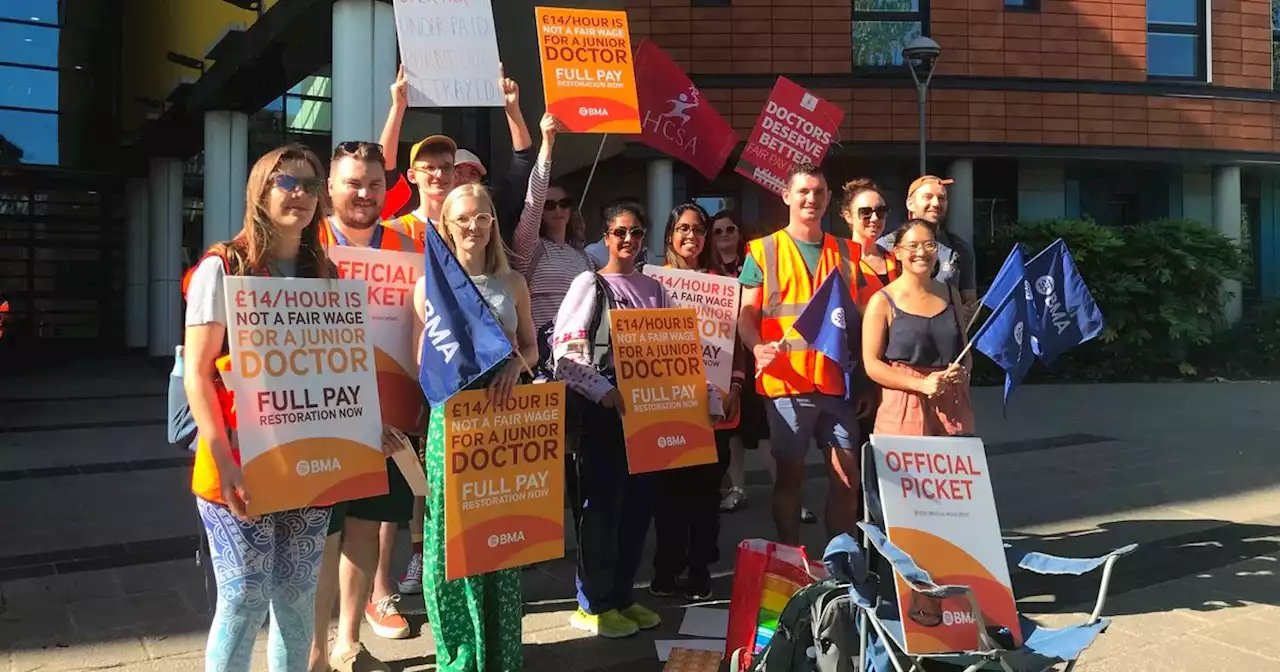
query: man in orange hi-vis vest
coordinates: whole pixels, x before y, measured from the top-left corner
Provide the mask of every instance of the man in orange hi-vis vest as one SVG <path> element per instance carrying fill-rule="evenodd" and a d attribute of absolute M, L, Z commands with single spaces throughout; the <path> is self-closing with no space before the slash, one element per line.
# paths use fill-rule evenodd
<path fill-rule="evenodd" d="M 743 343 L 753 351 L 757 363 L 756 388 L 766 403 L 772 451 L 777 467 L 772 506 L 780 542 L 793 545 L 800 543 L 799 524 L 805 457 L 813 439 L 824 452 L 831 473 L 825 520 L 829 534 L 854 533 L 858 518 L 859 436 L 857 415 L 870 409 L 866 400 L 846 401 L 845 376 L 840 366 L 813 349 L 790 328 L 808 304 L 812 296 L 831 273 L 843 273 L 852 295 L 858 285 L 855 265 L 862 256 L 858 243 L 824 233 L 820 225 L 832 195 L 821 169 L 804 162 L 790 170 L 783 198 L 789 209 L 789 222 L 785 228 L 749 243 L 740 281 L 744 288 L 738 328 Z"/>
<path fill-rule="evenodd" d="M 395 605 L 400 598 L 390 577 L 390 566 L 398 525 L 410 520 L 415 498 L 395 462 L 387 459 L 388 494 L 341 503 L 333 506 L 316 596 L 316 625 L 312 648 L 310 669 L 361 670 L 389 669 L 381 661 L 377 661 L 360 642 L 361 625 L 366 619 L 377 636 L 395 639 L 409 637 L 410 627 Z M 379 224 L 387 189 L 382 148 L 375 143 L 354 141 L 337 144 L 329 167 L 328 188 L 334 214 L 322 221 L 318 240 L 327 249 L 339 246 L 367 247 L 398 252 L 422 252 L 422 247 L 406 235 Z M 328 650 L 329 625 L 335 596 L 339 598 L 339 622 L 331 656 Z"/>

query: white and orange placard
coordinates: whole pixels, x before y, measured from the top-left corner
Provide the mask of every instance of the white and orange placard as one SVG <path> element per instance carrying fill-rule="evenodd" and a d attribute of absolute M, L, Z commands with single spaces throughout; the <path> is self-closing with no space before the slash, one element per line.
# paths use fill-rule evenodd
<path fill-rule="evenodd" d="M 641 129 L 637 87 L 626 11 L 546 7 L 534 7 L 542 69 L 546 109 L 560 119 L 569 131 L 577 133 L 610 133 L 639 134 Z"/>
<path fill-rule="evenodd" d="M 233 367 L 225 379 L 235 396 L 238 444 L 251 515 L 311 506 L 320 506 L 387 493 L 386 461 L 380 447 L 382 433 L 374 350 L 370 334 L 366 283 L 354 280 L 295 279 L 227 276 L 225 280 L 227 335 Z"/>
<path fill-rule="evenodd" d="M 421 253 L 402 252 L 361 247 L 333 245 L 327 248 L 327 253 L 337 266 L 340 278 L 364 281 L 367 285 L 368 332 L 374 352 L 374 361 L 383 422 L 409 434 L 420 435 L 425 424 L 427 404 L 418 380 L 415 348 L 415 318 L 412 305 L 413 286 L 423 273 L 424 257 Z"/>
<path fill-rule="evenodd" d="M 449 399 L 445 407 L 446 439 L 444 483 L 445 493 L 445 575 L 450 580 L 560 558 L 564 552 L 564 467 L 566 386 L 563 382 L 516 386 L 508 399 L 498 402 L 489 399 L 487 390 L 461 391 Z"/>
<path fill-rule="evenodd" d="M 874 434 L 870 437 L 888 539 L 915 560 L 938 585 L 969 585 L 981 607 L 983 620 L 988 627 L 1008 627 L 1016 640 L 1014 648 L 1021 643 L 1021 633 L 983 445 L 980 438 L 894 436 Z M 904 626 L 907 654 L 923 654 L 968 651 L 980 648 L 970 603 L 966 597 L 928 598 L 912 590 L 899 575 L 894 578 Z"/>
<path fill-rule="evenodd" d="M 702 350 L 707 380 L 723 392 L 728 390 L 731 383 L 738 314 L 740 307 L 740 285 L 736 278 L 715 275 L 695 271 L 646 265 L 643 272 L 662 283 L 675 306 L 694 308 L 697 314 L 699 335 L 702 341 Z"/>

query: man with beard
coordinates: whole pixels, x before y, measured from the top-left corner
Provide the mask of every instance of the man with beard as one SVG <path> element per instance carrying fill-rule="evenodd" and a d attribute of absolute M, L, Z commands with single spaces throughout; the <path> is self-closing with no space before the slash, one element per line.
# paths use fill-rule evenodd
<path fill-rule="evenodd" d="M 333 509 L 316 595 L 316 625 L 310 664 L 311 671 L 363 672 L 389 670 L 385 664 L 375 659 L 359 641 L 361 621 L 366 619 L 377 636 L 394 639 L 406 638 L 410 627 L 395 605 L 401 599 L 391 581 L 390 568 L 398 524 L 410 520 L 414 495 L 393 460 L 387 459 L 389 494 L 336 504 Z M 327 185 L 334 213 L 324 221 L 318 238 L 324 247 L 353 246 L 405 252 L 422 252 L 422 247 L 405 235 L 380 225 L 380 216 L 387 190 L 381 146 L 369 142 L 342 142 L 334 151 Z M 331 657 L 327 651 L 329 624 L 334 598 L 340 597 L 338 631 Z"/>
<path fill-rule="evenodd" d="M 963 311 L 966 321 L 976 307 L 977 297 L 975 252 L 970 242 L 943 228 L 948 208 L 948 192 L 946 186 L 954 181 L 926 174 L 914 180 L 909 187 L 906 203 L 909 218 L 925 220 L 934 226 L 937 245 L 938 264 L 935 269 L 933 278 L 957 287 L 964 305 Z M 890 253 L 894 247 L 896 233 L 890 232 L 877 241 L 879 247 Z"/>

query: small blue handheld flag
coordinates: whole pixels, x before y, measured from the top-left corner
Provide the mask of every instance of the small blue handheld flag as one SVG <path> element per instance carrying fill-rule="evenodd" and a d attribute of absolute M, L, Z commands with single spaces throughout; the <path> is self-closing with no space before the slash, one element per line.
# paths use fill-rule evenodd
<path fill-rule="evenodd" d="M 1034 361 L 1034 354 L 1031 347 L 1031 329 L 1034 313 L 1030 286 L 1025 278 L 1023 257 L 1019 248 L 1015 246 L 983 301 L 984 305 L 990 305 L 994 310 L 975 336 L 974 348 L 985 354 L 1006 372 L 1004 391 L 1004 411 L 1007 417 L 1007 407 L 1013 390 L 1021 383 Z M 997 288 L 1005 293 L 993 304 L 986 303 Z"/>
<path fill-rule="evenodd" d="M 1033 350 L 1048 365 L 1062 353 L 1098 336 L 1105 326 L 1104 317 L 1094 301 L 1085 282 L 1079 273 L 1064 240 L 1058 239 L 1025 265 L 1025 276 L 1031 287 L 1034 306 Z"/>
<path fill-rule="evenodd" d="M 510 340 L 493 314 L 491 308 L 433 226 L 426 228 L 425 275 L 425 322 L 421 350 L 419 382 L 431 406 L 438 406 L 512 355 L 513 350 Z"/>
<path fill-rule="evenodd" d="M 851 375 L 860 362 L 860 314 L 841 273 L 832 272 L 814 294 L 802 313 L 794 322 L 792 328 L 806 340 L 813 348 L 838 365 L 845 373 L 845 387 L 846 399 L 851 398 Z"/>

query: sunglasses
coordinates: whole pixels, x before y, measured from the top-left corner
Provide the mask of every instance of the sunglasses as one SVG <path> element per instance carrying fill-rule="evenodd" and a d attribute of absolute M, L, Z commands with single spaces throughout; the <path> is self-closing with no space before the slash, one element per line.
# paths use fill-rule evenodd
<path fill-rule="evenodd" d="M 379 155 L 379 157 L 383 155 L 383 146 L 377 143 L 360 141 L 344 141 L 336 145 L 333 157 L 335 159 L 350 155 L 355 155 L 362 152 Z"/>
<path fill-rule="evenodd" d="M 728 225 L 722 228 L 713 228 L 713 234 L 717 236 L 728 235 L 732 235 L 738 231 L 737 225 Z"/>
<path fill-rule="evenodd" d="M 300 189 L 309 196 L 316 196 L 320 191 L 324 181 L 319 178 L 313 177 L 302 178 L 289 174 L 278 174 L 272 178 L 274 185 L 281 190 L 285 192 L 292 193 Z"/>
<path fill-rule="evenodd" d="M 570 209 L 572 206 L 572 200 L 567 198 L 556 200 L 546 200 L 544 204 L 544 210 L 549 211 L 559 209 Z"/>
<path fill-rule="evenodd" d="M 643 228 L 638 227 L 630 228 L 620 228 L 609 230 L 610 235 L 622 240 L 626 240 L 629 238 L 641 239 L 645 236 L 646 230 Z"/>
<path fill-rule="evenodd" d="M 448 220 L 461 228 L 473 225 L 478 229 L 482 230 L 491 228 L 495 220 L 494 216 L 488 213 L 482 213 L 475 215 L 461 215 Z"/>
<path fill-rule="evenodd" d="M 870 219 L 873 214 L 882 220 L 886 218 L 889 211 L 888 207 L 883 205 L 876 207 L 861 207 L 857 208 L 857 216 L 864 220 Z"/>

